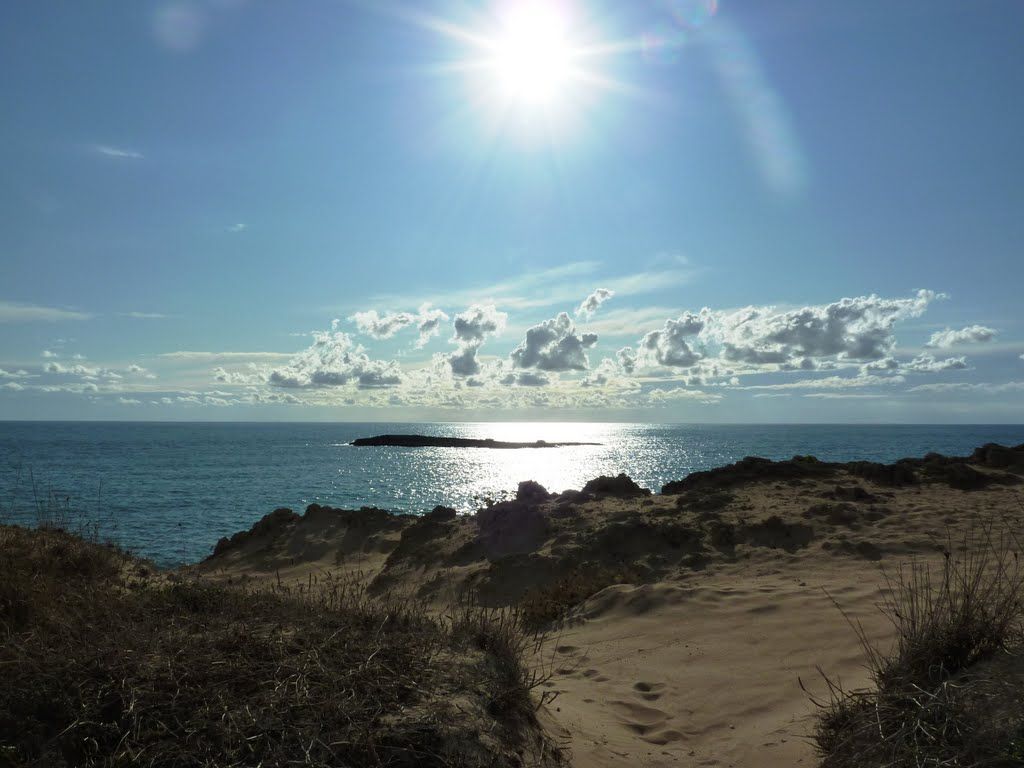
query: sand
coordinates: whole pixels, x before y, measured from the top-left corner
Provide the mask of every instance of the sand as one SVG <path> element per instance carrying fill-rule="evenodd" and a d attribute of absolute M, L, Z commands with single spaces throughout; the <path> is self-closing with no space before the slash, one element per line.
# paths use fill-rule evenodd
<path fill-rule="evenodd" d="M 576 768 L 615 766 L 728 766 L 762 768 L 817 764 L 810 738 L 815 707 L 809 695 L 827 696 L 822 672 L 852 688 L 868 685 L 863 651 L 847 620 L 857 621 L 884 647 L 892 628 L 877 608 L 889 573 L 913 558 L 941 562 L 941 551 L 977 525 L 996 518 L 1018 528 L 1023 517 L 1017 476 L 978 465 L 973 490 L 958 490 L 962 472 L 901 486 L 877 483 L 842 469 L 803 476 L 728 477 L 680 495 L 595 496 L 569 492 L 552 497 L 527 487 L 518 502 L 501 504 L 470 517 L 454 517 L 444 509 L 425 519 L 312 507 L 303 517 L 284 515 L 192 570 L 206 578 L 238 580 L 271 578 L 312 588 L 323 579 L 360 575 L 372 591 L 401 590 L 440 609 L 467 587 L 484 603 L 500 607 L 532 599 L 553 585 L 588 573 L 598 588 L 550 632 L 534 663 L 552 673 L 544 689 L 557 696 L 545 705 L 541 718 Z"/>

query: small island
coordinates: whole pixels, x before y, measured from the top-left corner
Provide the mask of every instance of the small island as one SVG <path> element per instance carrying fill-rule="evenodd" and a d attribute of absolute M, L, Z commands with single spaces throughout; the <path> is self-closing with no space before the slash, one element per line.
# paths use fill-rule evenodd
<path fill-rule="evenodd" d="M 477 439 L 420 435 L 381 435 L 353 440 L 350 444 L 358 447 L 375 446 L 422 447 L 490 448 L 497 449 L 548 448 L 602 445 L 599 443 L 577 442 L 548 442 L 541 440 L 530 442 L 519 442 L 497 441 L 493 439 Z"/>

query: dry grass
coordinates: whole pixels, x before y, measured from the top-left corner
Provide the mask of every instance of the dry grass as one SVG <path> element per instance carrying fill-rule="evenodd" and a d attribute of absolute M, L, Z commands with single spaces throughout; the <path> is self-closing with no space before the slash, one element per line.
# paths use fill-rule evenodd
<path fill-rule="evenodd" d="M 815 737 L 825 768 L 957 766 L 1024 766 L 1024 659 L 1021 655 L 1024 579 L 1017 538 L 1013 531 L 987 526 L 967 534 L 957 547 L 948 546 L 938 574 L 923 563 L 913 563 L 888 578 L 887 596 L 880 608 L 894 625 L 896 638 L 891 650 L 883 651 L 871 642 L 858 624 L 853 623 L 864 647 L 875 688 L 868 691 L 846 691 L 830 680 L 831 700 L 821 706 Z"/>
<path fill-rule="evenodd" d="M 530 632 L 558 625 L 572 609 L 603 589 L 614 584 L 635 583 L 640 580 L 639 575 L 626 568 L 615 569 L 595 564 L 586 564 L 574 568 L 562 576 L 549 583 L 531 589 L 521 598 L 517 605 L 522 614 L 523 625 Z"/>
<path fill-rule="evenodd" d="M 460 766 L 556 764 L 560 757 L 547 744 L 533 718 L 532 679 L 522 660 L 529 641 L 519 624 L 468 606 L 449 619 L 431 617 L 410 601 L 367 596 L 360 583 L 325 578 L 302 589 L 277 585 L 259 591 L 164 577 L 116 549 L 96 545 L 64 532 L 0 526 L 0 699 L 0 766 L 223 766 L 227 765 L 392 766 Z"/>

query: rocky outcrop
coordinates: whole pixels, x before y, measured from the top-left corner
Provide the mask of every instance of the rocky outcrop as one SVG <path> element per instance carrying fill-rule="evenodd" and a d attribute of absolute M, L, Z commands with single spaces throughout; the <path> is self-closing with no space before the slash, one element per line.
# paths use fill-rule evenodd
<path fill-rule="evenodd" d="M 651 491 L 641 487 L 626 474 L 620 473 L 617 477 L 601 476 L 587 482 L 582 490 L 584 494 L 588 494 L 595 497 L 609 496 L 619 498 L 631 498 L 651 495 Z"/>
<path fill-rule="evenodd" d="M 601 445 L 597 443 L 569 442 L 550 443 L 542 440 L 531 442 L 518 442 L 498 441 L 491 439 L 476 439 L 420 435 L 383 435 L 353 440 L 350 444 L 357 447 L 380 447 L 384 446 L 403 447 L 442 447 L 508 449 L 533 448 L 551 448 L 592 445 Z"/>

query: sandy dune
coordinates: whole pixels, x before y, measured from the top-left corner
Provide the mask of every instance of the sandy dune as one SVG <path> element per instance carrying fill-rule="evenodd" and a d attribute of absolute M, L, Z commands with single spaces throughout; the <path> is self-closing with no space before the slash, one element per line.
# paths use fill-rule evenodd
<path fill-rule="evenodd" d="M 220 548 L 218 554 L 194 570 L 210 579 L 274 578 L 311 589 L 322 579 L 359 573 L 372 591 L 401 590 L 442 609 L 454 594 L 467 589 L 489 605 L 526 604 L 581 579 L 593 587 L 546 641 L 535 663 L 553 673 L 546 690 L 557 694 L 542 716 L 577 768 L 612 766 L 728 766 L 762 768 L 816 764 L 809 738 L 814 707 L 800 683 L 820 697 L 827 693 L 818 669 L 854 688 L 867 683 L 862 650 L 841 609 L 884 644 L 892 628 L 876 608 L 884 586 L 883 574 L 911 558 L 935 559 L 965 531 L 989 519 L 1021 524 L 1020 467 L 933 461 L 909 467 L 825 466 L 813 463 L 754 464 L 690 479 L 671 494 L 646 494 L 627 482 L 606 481 L 585 491 L 550 495 L 537 487 L 523 486 L 518 498 L 464 518 L 442 509 L 424 518 L 396 517 L 377 511 L 346 512 L 313 506 L 302 517 L 282 511 Z"/>

